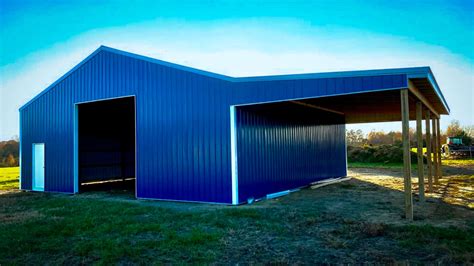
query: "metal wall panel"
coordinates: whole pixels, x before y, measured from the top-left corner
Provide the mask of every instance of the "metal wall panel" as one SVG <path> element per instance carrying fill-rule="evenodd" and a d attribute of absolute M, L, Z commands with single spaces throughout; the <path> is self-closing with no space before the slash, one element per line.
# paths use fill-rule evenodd
<path fill-rule="evenodd" d="M 391 75 L 348 78 L 328 78 L 237 82 L 212 74 L 205 74 L 149 60 L 123 52 L 115 52 L 111 49 L 100 48 L 93 55 L 21 109 L 21 161 L 22 189 L 31 189 L 32 161 L 31 163 L 32 143 L 45 143 L 45 191 L 74 193 L 74 105 L 78 103 L 116 97 L 135 95 L 136 101 L 137 197 L 150 198 L 197 201 L 231 203 L 230 105 L 235 105 L 342 94 L 370 90 L 392 89 L 406 86 L 406 75 Z M 341 130 L 336 125 L 333 130 Z"/>
<path fill-rule="evenodd" d="M 238 107 L 236 112 L 237 126 L 238 182 L 239 202 L 244 202 L 251 198 L 261 198 L 268 194 L 301 187 L 315 181 L 330 178 L 346 176 L 346 153 L 344 116 L 317 110 L 289 103 L 291 104 L 247 106 Z"/>

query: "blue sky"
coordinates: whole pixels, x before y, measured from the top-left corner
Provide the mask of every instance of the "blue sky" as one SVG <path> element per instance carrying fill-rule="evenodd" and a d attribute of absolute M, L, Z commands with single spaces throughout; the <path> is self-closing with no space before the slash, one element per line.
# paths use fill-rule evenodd
<path fill-rule="evenodd" d="M 233 76 L 257 75 L 418 66 L 431 66 L 452 110 L 451 116 L 443 118 L 442 127 L 452 119 L 458 119 L 463 124 L 474 124 L 472 103 L 474 99 L 474 1 L 244 1 L 165 1 L 127 1 L 22 1 L 0 0 L 0 140 L 18 134 L 18 108 L 84 58 L 101 44 L 182 64 Z M 399 123 L 359 125 L 367 132 L 371 129 L 399 130 Z"/>

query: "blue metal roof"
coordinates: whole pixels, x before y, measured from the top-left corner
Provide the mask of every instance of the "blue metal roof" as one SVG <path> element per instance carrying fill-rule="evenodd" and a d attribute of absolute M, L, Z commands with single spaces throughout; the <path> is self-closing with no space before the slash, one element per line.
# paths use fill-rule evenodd
<path fill-rule="evenodd" d="M 382 69 L 365 70 L 345 71 L 333 72 L 311 73 L 261 76 L 239 77 L 233 77 L 202 70 L 169 62 L 128 52 L 105 46 L 102 45 L 90 55 L 69 71 L 52 84 L 21 107 L 20 110 L 45 93 L 59 83 L 101 51 L 106 51 L 161 65 L 201 75 L 233 82 L 260 82 L 265 81 L 288 80 L 310 79 L 329 78 L 357 77 L 366 76 L 393 75 L 402 74 L 406 75 L 408 79 L 413 78 L 426 78 L 430 83 L 441 102 L 449 114 L 450 109 L 429 66 L 404 68 Z"/>

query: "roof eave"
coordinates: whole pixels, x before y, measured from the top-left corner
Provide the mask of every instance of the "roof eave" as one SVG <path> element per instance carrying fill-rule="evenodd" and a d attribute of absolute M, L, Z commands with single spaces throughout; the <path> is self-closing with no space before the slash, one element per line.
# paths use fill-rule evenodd
<path fill-rule="evenodd" d="M 407 74 L 407 79 L 414 78 L 426 78 L 429 82 L 434 91 L 442 104 L 444 108 L 444 112 L 440 112 L 440 114 L 445 114 L 449 115 L 450 113 L 450 109 L 445 99 L 437 82 L 432 72 L 430 67 L 425 67 L 426 71 L 420 72 L 414 72 Z"/>
<path fill-rule="evenodd" d="M 168 62 L 140 55 L 119 50 L 102 45 L 78 64 L 41 92 L 19 108 L 20 112 L 21 111 L 37 99 L 46 93 L 90 60 L 101 51 L 105 51 L 126 56 L 137 59 L 193 73 L 232 82 L 244 82 L 261 81 L 284 80 L 308 79 L 327 78 L 355 77 L 366 76 L 391 75 L 406 75 L 408 79 L 411 78 L 426 78 L 430 83 L 445 109 L 445 113 L 449 114 L 450 110 L 445 100 L 430 68 L 428 67 L 418 67 L 391 69 L 362 70 L 354 71 L 331 72 L 321 73 L 294 74 L 286 75 L 263 76 L 249 77 L 232 77 L 214 73 Z"/>

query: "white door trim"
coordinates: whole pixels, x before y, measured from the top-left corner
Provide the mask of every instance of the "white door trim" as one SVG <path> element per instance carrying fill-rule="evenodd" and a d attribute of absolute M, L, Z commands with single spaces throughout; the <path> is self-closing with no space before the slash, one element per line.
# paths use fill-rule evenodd
<path fill-rule="evenodd" d="M 232 204 L 234 205 L 238 205 L 239 203 L 238 192 L 238 172 L 237 149 L 237 130 L 236 107 L 234 106 L 230 106 L 230 120 L 231 142 L 231 164 L 232 186 Z"/>

